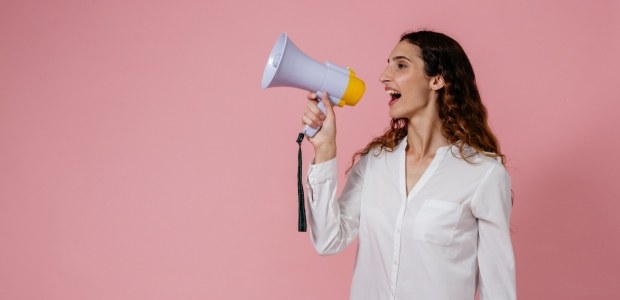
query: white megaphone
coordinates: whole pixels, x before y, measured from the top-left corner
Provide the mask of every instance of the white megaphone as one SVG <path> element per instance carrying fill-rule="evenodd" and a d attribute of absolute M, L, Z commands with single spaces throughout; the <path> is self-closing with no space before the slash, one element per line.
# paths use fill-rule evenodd
<path fill-rule="evenodd" d="M 311 58 L 298 49 L 288 37 L 286 33 L 281 33 L 272 49 L 265 67 L 262 79 L 262 88 L 277 87 L 293 87 L 317 93 L 317 97 L 321 97 L 320 92 L 324 91 L 328 93 L 330 101 L 335 105 L 341 107 L 345 105 L 355 106 L 365 93 L 365 83 L 354 75 L 353 71 L 328 62 L 323 64 Z M 313 137 L 320 128 L 312 128 L 306 125 L 302 132 L 309 137 Z M 319 108 L 325 113 L 325 106 L 320 101 Z"/>

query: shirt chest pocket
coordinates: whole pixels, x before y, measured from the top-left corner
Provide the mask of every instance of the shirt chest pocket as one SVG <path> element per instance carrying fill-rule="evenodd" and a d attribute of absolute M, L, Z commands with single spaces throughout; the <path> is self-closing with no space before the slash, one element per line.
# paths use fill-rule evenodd
<path fill-rule="evenodd" d="M 424 202 L 415 222 L 415 227 L 413 233 L 413 238 L 417 240 L 440 245 L 447 246 L 451 244 L 461 217 L 462 207 L 460 204 L 451 202 L 429 199 Z"/>

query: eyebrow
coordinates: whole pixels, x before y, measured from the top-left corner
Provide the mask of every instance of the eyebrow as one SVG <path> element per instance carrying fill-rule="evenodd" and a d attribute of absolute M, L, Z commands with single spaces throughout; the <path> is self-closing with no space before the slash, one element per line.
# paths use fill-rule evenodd
<path fill-rule="evenodd" d="M 409 57 L 403 56 L 394 56 L 394 58 L 393 56 L 391 60 L 393 60 L 391 61 L 402 59 L 406 60 L 410 62 L 412 62 L 411 59 L 407 58 Z M 390 60 L 388 57 L 388 62 L 389 64 Z"/>

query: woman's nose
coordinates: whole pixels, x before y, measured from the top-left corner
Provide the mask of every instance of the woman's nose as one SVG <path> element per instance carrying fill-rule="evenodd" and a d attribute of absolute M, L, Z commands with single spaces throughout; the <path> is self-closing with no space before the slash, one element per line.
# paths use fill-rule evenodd
<path fill-rule="evenodd" d="M 387 67 L 379 77 L 379 81 L 382 83 L 385 83 L 389 81 L 390 79 L 391 78 L 389 72 L 388 74 L 388 69 Z"/>

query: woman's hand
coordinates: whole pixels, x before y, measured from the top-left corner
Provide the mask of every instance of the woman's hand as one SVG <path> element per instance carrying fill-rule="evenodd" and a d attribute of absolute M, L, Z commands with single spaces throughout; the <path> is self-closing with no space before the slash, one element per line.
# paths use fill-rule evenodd
<path fill-rule="evenodd" d="M 318 99 L 316 93 L 308 93 L 307 97 L 309 101 L 303 115 L 302 119 L 303 123 L 315 128 L 322 126 L 313 138 L 307 138 L 314 147 L 315 153 L 314 164 L 330 160 L 336 157 L 336 133 L 335 114 L 334 114 L 331 101 L 329 101 L 327 93 L 323 92 L 322 100 L 326 113 L 323 113 L 318 107 Z"/>

